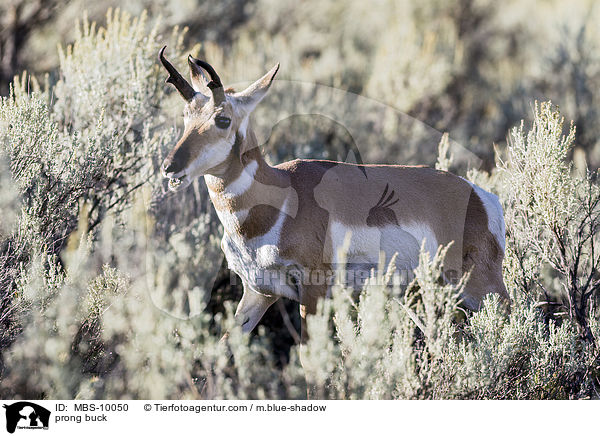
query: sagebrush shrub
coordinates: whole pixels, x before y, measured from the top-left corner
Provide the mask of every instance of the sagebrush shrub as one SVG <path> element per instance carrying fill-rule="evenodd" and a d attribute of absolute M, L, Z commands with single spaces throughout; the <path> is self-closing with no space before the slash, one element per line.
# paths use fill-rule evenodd
<path fill-rule="evenodd" d="M 550 311 L 559 317 L 563 311 L 580 326 L 582 335 L 589 341 L 598 345 L 598 339 L 594 335 L 589 325 L 592 303 L 597 303 L 600 296 L 600 283 L 597 272 L 600 262 L 600 253 L 595 249 L 600 241 L 600 187 L 597 181 L 597 173 L 583 169 L 583 173 L 574 170 L 568 157 L 575 140 L 575 128 L 572 123 L 567 134 L 563 135 L 563 118 L 550 102 L 535 105 L 535 116 L 531 129 L 526 133 L 523 124 L 513 130 L 506 160 L 502 165 L 500 188 L 505 204 L 507 227 L 507 236 L 509 241 L 508 260 L 512 268 L 510 280 L 522 291 L 542 293 L 549 304 L 558 302 L 559 306 Z M 548 273 L 544 268 L 552 270 L 553 274 Z"/>
<path fill-rule="evenodd" d="M 159 44 L 156 30 L 147 34 L 145 16 L 134 20 L 118 11 L 108 14 L 107 27 L 96 30 L 95 25 L 84 22 L 74 45 L 61 52 L 60 81 L 52 88 L 39 86 L 33 78 L 15 79 L 10 95 L 0 102 L 0 152 L 7 160 L 10 172 L 2 174 L 18 192 L 22 207 L 16 217 L 15 229 L 0 241 L 0 291 L 2 295 L 1 319 L 9 318 L 9 309 L 6 296 L 15 292 L 15 283 L 23 267 L 38 255 L 55 255 L 61 251 L 69 234 L 79 225 L 83 224 L 92 231 L 110 211 L 116 215 L 129 206 L 133 193 L 156 175 L 155 164 L 162 150 L 173 137 L 173 129 L 166 128 L 157 103 L 165 99 L 164 89 L 157 84 L 162 75 L 152 61 Z M 87 219 L 85 223 L 77 222 L 83 208 Z M 176 46 L 181 36 L 175 30 L 172 37 Z"/>

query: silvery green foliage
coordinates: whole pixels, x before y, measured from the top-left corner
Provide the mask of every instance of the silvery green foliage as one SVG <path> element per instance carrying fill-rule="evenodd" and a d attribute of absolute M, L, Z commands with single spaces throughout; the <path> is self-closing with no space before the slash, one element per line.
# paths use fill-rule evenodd
<path fill-rule="evenodd" d="M 460 392 L 460 385 L 454 376 L 457 370 L 449 365 L 449 350 L 458 347 L 454 337 L 457 332 L 454 320 L 458 314 L 459 295 L 464 285 L 463 281 L 456 284 L 442 284 L 441 273 L 447 246 L 432 256 L 422 247 L 419 266 L 415 271 L 415 278 L 405 292 L 390 286 L 393 270 L 391 266 L 384 275 L 373 276 L 356 302 L 352 297 L 351 291 L 338 285 L 333 289 L 333 299 L 320 302 L 318 314 L 308 320 L 309 341 L 302 353 L 302 361 L 308 382 L 318 397 L 349 399 L 448 398 Z"/>
<path fill-rule="evenodd" d="M 444 133 L 438 145 L 438 156 L 436 161 L 435 168 L 439 170 L 448 171 L 453 162 L 454 158 L 453 154 L 449 151 L 450 147 L 449 135 L 446 133 Z"/>
<path fill-rule="evenodd" d="M 526 132 L 523 125 L 513 129 L 506 162 L 502 165 L 501 190 L 504 200 L 509 242 L 508 261 L 511 267 L 510 281 L 522 291 L 529 292 L 535 288 L 542 291 L 546 300 L 557 299 L 566 315 L 576 320 L 588 341 L 597 341 L 589 326 L 591 303 L 598 302 L 600 285 L 597 273 L 600 262 L 600 254 L 597 249 L 600 239 L 600 187 L 597 183 L 597 174 L 586 171 L 574 171 L 568 157 L 575 139 L 575 128 L 572 124 L 566 137 L 563 133 L 563 118 L 550 102 L 535 105 L 535 116 L 531 129 Z M 550 268 L 555 274 L 549 275 L 543 268 Z"/>
<path fill-rule="evenodd" d="M 283 374 L 276 368 L 267 339 L 262 334 L 253 340 L 234 325 L 233 308 L 229 304 L 227 312 L 213 320 L 207 312 L 194 310 L 188 303 L 189 289 L 185 286 L 167 287 L 160 279 L 160 274 L 151 263 L 147 263 L 147 229 L 149 217 L 143 214 L 142 200 L 127 215 L 127 227 L 116 226 L 113 218 L 106 219 L 100 230 L 100 238 L 94 243 L 85 231 L 74 233 L 62 255 L 64 270 L 47 267 L 41 258 L 35 260 L 19 284 L 24 330 L 6 356 L 6 368 L 3 379 L 2 395 L 14 397 L 77 398 L 81 399 L 122 398 L 222 399 L 233 398 L 275 398 L 282 392 L 300 397 L 299 389 L 291 387 L 302 383 L 300 373 L 291 367 Z M 105 264 L 108 257 L 117 268 Z M 220 340 L 225 331 L 229 332 L 228 337 Z M 33 371 L 40 377 L 30 378 Z"/>
<path fill-rule="evenodd" d="M 101 112 L 107 112 L 109 121 L 106 126 L 109 132 L 115 130 L 122 132 L 127 126 L 140 131 L 146 117 L 153 114 L 162 89 L 157 72 L 156 55 L 159 45 L 155 28 L 148 31 L 145 13 L 133 20 L 127 13 L 108 11 L 106 19 L 106 26 L 98 29 L 96 23 L 89 23 L 86 18 L 77 27 L 75 42 L 66 48 L 59 47 L 61 76 L 55 90 L 58 101 L 56 105 L 58 113 L 75 129 L 88 128 L 91 120 L 95 120 Z"/>
<path fill-rule="evenodd" d="M 387 31 L 381 37 L 376 46 L 372 67 L 376 73 L 370 75 L 367 85 L 367 92 L 372 95 L 382 97 L 402 111 L 409 111 L 425 98 L 443 93 L 452 80 L 456 62 L 460 56 L 460 51 L 454 49 L 459 41 L 459 29 L 450 12 L 452 5 L 435 0 L 428 2 L 419 2 L 401 1 L 391 3 L 389 8 L 381 12 Z"/>
<path fill-rule="evenodd" d="M 422 251 L 414 282 L 402 297 L 394 298 L 383 284 L 386 278 L 380 277 L 368 284 L 358 302 L 353 302 L 347 290 L 337 288 L 332 300 L 321 302 L 319 314 L 309 320 L 310 339 L 302 359 L 308 382 L 318 397 L 337 399 L 473 399 L 484 398 L 507 399 L 525 399 L 575 398 L 589 395 L 593 381 L 588 372 L 595 367 L 593 345 L 580 342 L 576 323 L 568 320 L 561 323 L 544 321 L 543 313 L 530 297 L 522 293 L 516 295 L 509 310 L 496 295 L 486 298 L 482 309 L 465 321 L 459 306 L 461 283 L 455 286 L 440 284 L 440 272 L 445 250 L 440 250 L 433 259 Z"/>
<path fill-rule="evenodd" d="M 18 192 L 13 185 L 7 160 L 0 153 L 0 238 L 9 233 L 16 219 L 20 204 Z"/>
<path fill-rule="evenodd" d="M 135 19 L 123 12 L 109 10 L 106 17 L 106 26 L 99 28 L 85 20 L 78 28 L 75 43 L 65 48 L 60 48 L 60 79 L 54 90 L 57 98 L 54 110 L 63 125 L 69 129 L 86 133 L 101 119 L 102 123 L 102 141 L 114 142 L 111 165 L 105 168 L 104 177 L 110 182 L 113 199 L 108 202 L 108 207 L 119 207 L 120 200 L 157 175 L 158 162 L 163 149 L 174 139 L 173 129 L 165 127 L 161 107 L 165 99 L 164 74 L 156 63 L 156 54 L 164 39 L 158 35 L 157 23 L 149 31 L 145 12 Z M 171 44 L 175 50 L 180 48 L 183 35 L 175 29 L 171 38 Z"/>
<path fill-rule="evenodd" d="M 509 314 L 495 297 L 487 298 L 483 309 L 465 324 L 458 306 L 461 285 L 440 285 L 440 272 L 445 251 L 440 249 L 433 259 L 423 250 L 415 279 L 406 292 L 388 287 L 393 270 L 371 279 L 358 299 L 353 299 L 350 290 L 337 286 L 331 300 L 322 300 L 318 313 L 308 321 L 311 338 L 305 347 L 292 352 L 292 359 L 282 370 L 275 365 L 270 345 L 259 329 L 259 336 L 251 338 L 234 325 L 231 305 L 225 313 L 211 321 L 207 313 L 194 314 L 183 304 L 188 289 L 151 285 L 156 273 L 152 266 L 143 267 L 145 227 L 140 214 L 132 212 L 126 231 L 108 227 L 112 238 L 102 237 L 92 254 L 86 234 L 75 234 L 63 255 L 65 272 L 45 268 L 38 258 L 20 285 L 26 320 L 23 334 L 6 355 L 7 370 L 3 379 L 3 394 L 13 397 L 78 398 L 237 398 L 302 398 L 305 375 L 315 397 L 349 399 L 440 398 L 568 398 L 583 395 L 591 380 L 586 375 L 594 353 L 580 343 L 573 323 L 545 324 L 540 310 L 524 294 L 515 299 Z M 110 253 L 119 270 L 107 266 L 95 277 L 92 266 Z M 229 337 L 219 339 L 226 330 Z M 299 366 L 298 353 L 305 368 Z M 34 370 L 39 377 L 29 377 Z"/>
<path fill-rule="evenodd" d="M 158 44 L 156 31 L 147 32 L 144 15 L 134 21 L 124 13 L 109 13 L 107 27 L 96 30 L 95 25 L 84 22 L 75 43 L 63 52 L 61 57 L 60 82 L 52 89 L 47 82 L 44 89 L 25 75 L 14 82 L 10 96 L 3 98 L 0 104 L 0 152 L 6 157 L 10 171 L 2 175 L 9 180 L 21 198 L 22 208 L 17 217 L 14 231 L 1 241 L 0 250 L 2 305 L 2 321 L 9 311 L 4 304 L 6 295 L 15 291 L 15 283 L 23 266 L 39 254 L 58 254 L 64 246 L 66 239 L 78 224 L 78 216 L 85 207 L 86 228 L 95 229 L 109 211 L 115 212 L 115 216 L 128 207 L 133 193 L 156 175 L 154 164 L 167 144 L 173 139 L 174 131 L 164 127 L 159 108 L 165 97 L 164 87 L 158 85 L 162 76 L 154 60 Z M 174 30 L 173 43 L 176 48 L 181 36 Z M 122 61 L 107 64 L 111 57 Z"/>
<path fill-rule="evenodd" d="M 12 97 L 3 99 L 0 115 L 2 126 L 2 148 L 9 157 L 13 178 L 25 198 L 27 226 L 44 237 L 53 237 L 52 244 L 71 230 L 77 215 L 78 203 L 84 201 L 90 203 L 89 224 L 93 229 L 100 221 L 107 210 L 126 207 L 128 196 L 155 174 L 153 162 L 173 136 L 172 130 L 162 126 L 156 104 L 164 99 L 163 87 L 158 85 L 161 75 L 154 60 L 158 45 L 156 31 L 146 32 L 145 16 L 134 20 L 124 14 L 109 12 L 107 27 L 96 30 L 95 25 L 84 22 L 75 44 L 61 54 L 61 79 L 52 92 L 27 94 L 25 80 L 16 83 Z"/>
<path fill-rule="evenodd" d="M 4 376 L 3 386 L 12 386 L 14 390 L 2 394 L 24 398 L 33 398 L 42 395 L 54 398 L 77 398 L 93 384 L 94 376 L 86 372 L 86 367 L 93 364 L 101 352 L 93 338 L 88 337 L 81 341 L 82 335 L 88 328 L 86 324 L 104 309 L 103 304 L 112 293 L 125 292 L 124 281 L 117 272 L 106 269 L 104 275 L 91 279 L 87 240 L 83 238 L 80 248 L 70 252 L 66 274 L 56 266 L 55 260 L 36 257 L 19 283 L 21 324 L 26 327 L 6 355 L 6 368 Z M 30 373 L 40 374 L 35 383 L 30 382 Z M 109 290 L 103 297 L 99 294 Z"/>
<path fill-rule="evenodd" d="M 457 370 L 457 378 L 462 381 L 458 397 L 465 398 L 528 399 L 565 399 L 589 395 L 593 381 L 589 374 L 590 369 L 594 368 L 594 347 L 580 341 L 576 323 L 569 320 L 558 323 L 554 321 L 545 322 L 541 310 L 530 297 L 521 292 L 515 294 L 510 314 L 506 314 L 497 296 L 491 296 L 485 299 L 483 308 L 471 318 L 465 332 L 465 340 L 451 348 L 453 365 Z"/>
<path fill-rule="evenodd" d="M 21 197 L 21 206 L 12 232 L 0 241 L 0 289 L 2 301 L 0 316 L 3 322 L 2 339 L 9 343 L 17 326 L 12 321 L 16 311 L 14 297 L 18 291 L 16 284 L 27 264 L 35 257 L 57 254 L 76 225 L 79 207 L 87 199 L 97 199 L 98 203 L 110 201 L 110 196 L 102 196 L 102 190 L 109 186 L 103 172 L 112 162 L 113 139 L 100 141 L 96 133 L 102 128 L 99 122 L 86 139 L 77 133 L 69 134 L 61 128 L 54 116 L 48 103 L 48 94 L 39 91 L 29 94 L 25 92 L 25 81 L 18 81 L 14 83 L 13 94 L 0 102 L 0 150 L 9 162 L 9 170 L 6 174 Z"/>
<path fill-rule="evenodd" d="M 23 198 L 23 208 L 19 223 L 20 231 L 32 239 L 38 239 L 39 245 L 46 244 L 51 246 L 70 232 L 76 219 L 79 201 L 89 196 L 92 191 L 100 192 L 107 184 L 104 174 L 105 168 L 111 165 L 115 147 L 113 137 L 101 142 L 97 133 L 102 127 L 100 119 L 89 137 L 83 139 L 79 133 L 69 134 L 62 130 L 51 111 L 44 95 L 17 92 L 13 96 L 3 99 L 0 109 L 0 122 L 3 126 L 0 145 L 4 153 L 9 157 L 10 169 L 14 184 Z"/>

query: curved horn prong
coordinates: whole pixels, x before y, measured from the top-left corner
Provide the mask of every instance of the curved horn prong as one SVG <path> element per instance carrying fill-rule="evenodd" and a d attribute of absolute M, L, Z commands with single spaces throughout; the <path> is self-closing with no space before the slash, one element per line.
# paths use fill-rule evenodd
<path fill-rule="evenodd" d="M 164 54 L 166 47 L 165 45 L 159 52 L 159 59 L 162 64 L 168 72 L 169 76 L 166 80 L 167 83 L 173 84 L 182 97 L 188 102 L 192 100 L 195 94 L 195 92 L 191 85 L 189 84 L 173 66 L 170 62 L 165 59 Z"/>
<path fill-rule="evenodd" d="M 190 55 L 187 59 L 194 62 L 198 66 L 204 69 L 208 74 L 211 80 L 207 85 L 211 91 L 214 99 L 215 105 L 219 105 L 221 103 L 225 100 L 225 96 L 223 86 L 220 78 L 212 66 L 206 62 L 195 58 Z"/>

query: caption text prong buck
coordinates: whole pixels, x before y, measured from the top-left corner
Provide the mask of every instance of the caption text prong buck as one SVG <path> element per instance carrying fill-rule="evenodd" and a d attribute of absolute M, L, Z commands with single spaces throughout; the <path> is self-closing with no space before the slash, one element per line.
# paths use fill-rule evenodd
<path fill-rule="evenodd" d="M 197 177 L 204 176 L 210 197 L 224 228 L 222 247 L 230 268 L 242 279 L 244 291 L 235 316 L 244 331 L 252 331 L 269 307 L 282 296 L 300 302 L 303 338 L 306 332 L 306 316 L 315 312 L 318 299 L 327 296 L 329 283 L 325 280 L 306 280 L 307 273 L 333 271 L 336 267 L 338 249 L 350 232 L 350 242 L 347 255 L 347 269 L 357 271 L 357 278 L 377 266 L 382 250 L 388 260 L 397 252 L 397 269 L 411 272 L 417 265 L 422 240 L 432 255 L 439 245 L 453 242 L 446 256 L 445 267 L 446 276 L 459 278 L 467 271 L 471 272 L 462 297 L 465 307 L 477 310 L 485 294 L 494 292 L 508 298 L 502 277 L 505 237 L 502 210 L 497 197 L 451 173 L 425 167 L 393 165 L 361 165 L 332 161 L 297 159 L 271 167 L 262 157 L 248 117 L 267 93 L 279 68 L 275 67 L 243 91 L 225 90 L 218 75 L 208 63 L 188 56 L 191 84 L 164 58 L 164 46 L 158 58 L 169 73 L 168 82 L 173 84 L 185 101 L 183 134 L 163 163 L 162 172 L 169 180 L 169 189 L 176 191 L 184 189 Z M 281 280 L 264 280 L 267 275 Z"/>

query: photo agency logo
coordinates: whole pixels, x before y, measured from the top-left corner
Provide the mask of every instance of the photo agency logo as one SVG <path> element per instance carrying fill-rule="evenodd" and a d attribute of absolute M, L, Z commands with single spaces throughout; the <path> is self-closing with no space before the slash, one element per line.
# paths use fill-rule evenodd
<path fill-rule="evenodd" d="M 16 429 L 25 429 L 29 430 L 34 429 L 42 429 L 47 430 L 49 427 L 49 423 L 51 412 L 45 408 L 34 403 L 25 401 L 21 401 L 8 405 L 2 405 L 5 409 L 6 423 L 6 429 L 10 434 L 14 433 Z"/>
<path fill-rule="evenodd" d="M 275 68 L 258 81 L 234 86 L 238 93 L 230 94 L 223 107 L 241 105 L 237 110 L 225 109 L 216 118 L 227 117 L 227 129 L 201 121 L 212 117 L 213 105 L 201 104 L 213 91 L 198 85 L 207 95 L 199 97 L 180 78 L 180 88 L 189 93 L 185 114 L 186 129 L 179 141 L 169 150 L 163 165 L 165 178 L 163 198 L 152 200 L 154 222 L 163 227 L 165 240 L 178 241 L 179 253 L 204 252 L 201 269 L 194 265 L 194 283 L 183 283 L 179 274 L 183 257 L 166 258 L 148 250 L 147 271 L 158 271 L 165 290 L 149 275 L 148 291 L 155 305 L 170 315 L 183 319 L 197 316 L 210 298 L 211 289 L 223 282 L 223 256 L 230 272 L 229 283 L 244 289 L 237 313 L 257 321 L 266 308 L 282 297 L 302 302 L 302 294 L 329 295 L 331 286 L 340 276 L 343 285 L 359 290 L 370 277 L 385 274 L 394 258 L 392 286 L 405 287 L 414 279 L 413 269 L 418 266 L 421 246 L 433 257 L 439 245 L 446 245 L 452 240 L 444 266 L 444 277 L 455 284 L 463 274 L 463 248 L 477 242 L 463 240 L 473 185 L 463 179 L 434 170 L 443 133 L 388 105 L 347 91 L 317 84 L 280 80 L 270 83 Z M 480 168 L 481 160 L 465 148 L 446 138 L 449 153 L 458 167 Z M 179 287 L 186 304 L 169 306 L 173 289 Z M 202 223 L 195 223 L 189 208 L 196 208 L 207 219 Z M 202 224 L 207 233 L 201 238 L 191 234 L 189 228 Z M 194 129 L 195 116 L 199 121 L 199 134 L 192 138 L 187 132 Z M 221 239 L 221 245 L 212 251 L 206 242 Z M 212 168 L 219 168 L 223 177 L 211 175 Z M 169 63 L 170 79 L 179 75 Z M 452 210 L 452 221 L 443 216 L 444 210 Z M 418 165 L 422 167 L 400 168 L 392 165 Z M 235 114 L 243 112 L 247 117 L 238 120 Z M 193 246 L 185 246 L 195 238 L 199 241 Z"/>

